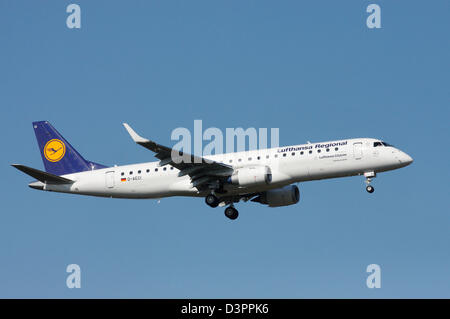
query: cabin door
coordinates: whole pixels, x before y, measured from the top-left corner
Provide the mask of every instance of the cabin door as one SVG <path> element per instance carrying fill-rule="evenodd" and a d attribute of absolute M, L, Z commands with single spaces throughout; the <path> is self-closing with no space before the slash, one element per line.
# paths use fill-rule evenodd
<path fill-rule="evenodd" d="M 361 159 L 363 155 L 362 148 L 362 142 L 356 142 L 354 143 L 353 144 L 353 148 L 354 158 L 357 160 Z"/>
<path fill-rule="evenodd" d="M 114 171 L 109 171 L 105 173 L 105 183 L 107 188 L 114 188 Z"/>

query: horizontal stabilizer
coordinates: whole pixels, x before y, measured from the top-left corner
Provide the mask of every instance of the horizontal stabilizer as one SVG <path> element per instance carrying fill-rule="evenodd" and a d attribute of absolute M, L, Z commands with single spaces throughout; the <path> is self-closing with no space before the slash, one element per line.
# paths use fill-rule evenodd
<path fill-rule="evenodd" d="M 12 166 L 30 176 L 35 178 L 40 181 L 44 183 L 51 184 L 69 184 L 74 183 L 74 181 L 66 178 L 60 177 L 60 176 L 45 172 L 23 165 L 17 164 L 12 164 Z"/>

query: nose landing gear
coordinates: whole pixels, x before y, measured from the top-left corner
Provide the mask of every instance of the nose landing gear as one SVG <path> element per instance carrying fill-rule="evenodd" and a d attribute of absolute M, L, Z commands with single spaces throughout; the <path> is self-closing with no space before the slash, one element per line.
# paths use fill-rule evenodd
<path fill-rule="evenodd" d="M 374 187 L 370 185 L 369 184 L 366 188 L 366 191 L 369 193 L 373 193 L 374 191 Z"/>
<path fill-rule="evenodd" d="M 373 193 L 375 189 L 374 188 L 374 187 L 370 185 L 372 179 L 376 177 L 376 173 L 374 172 L 365 172 L 364 175 L 366 179 L 365 184 L 366 182 L 366 191 L 369 193 Z"/>

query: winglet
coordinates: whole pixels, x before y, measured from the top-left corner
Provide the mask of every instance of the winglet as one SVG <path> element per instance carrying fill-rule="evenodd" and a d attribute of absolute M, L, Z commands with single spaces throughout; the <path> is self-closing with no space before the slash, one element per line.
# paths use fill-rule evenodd
<path fill-rule="evenodd" d="M 133 140 L 137 143 L 144 143 L 149 142 L 149 140 L 142 137 L 135 132 L 127 123 L 123 123 L 124 126 L 127 131 Z"/>

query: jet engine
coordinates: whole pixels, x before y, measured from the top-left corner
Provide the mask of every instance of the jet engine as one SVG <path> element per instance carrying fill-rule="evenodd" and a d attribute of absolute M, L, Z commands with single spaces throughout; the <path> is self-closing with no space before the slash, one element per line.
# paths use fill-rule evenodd
<path fill-rule="evenodd" d="M 269 167 L 265 166 L 249 166 L 247 167 L 243 167 L 238 169 L 231 177 L 231 184 L 237 185 L 245 187 L 261 185 L 268 184 L 272 181 L 272 175 Z"/>
<path fill-rule="evenodd" d="M 266 191 L 262 193 L 257 197 L 251 200 L 262 204 L 266 204 L 270 207 L 276 207 L 292 205 L 298 203 L 300 198 L 300 193 L 298 187 L 294 185 L 289 185 L 284 187 L 276 189 Z"/>

